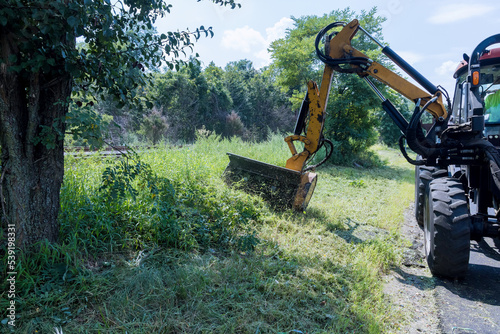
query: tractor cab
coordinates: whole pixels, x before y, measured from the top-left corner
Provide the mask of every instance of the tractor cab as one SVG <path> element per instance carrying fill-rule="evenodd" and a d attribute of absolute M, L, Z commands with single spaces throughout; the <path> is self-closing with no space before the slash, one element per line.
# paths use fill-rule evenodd
<path fill-rule="evenodd" d="M 452 117 L 451 122 L 457 125 L 467 123 L 472 121 L 473 116 L 480 116 L 478 112 L 474 113 L 474 108 L 471 107 L 472 100 L 477 100 L 481 103 L 484 117 L 484 136 L 495 146 L 500 147 L 500 48 L 495 48 L 484 52 L 479 59 L 479 67 L 469 69 L 469 57 L 464 54 L 464 60 L 460 63 L 455 72 L 454 77 L 456 80 L 455 97 L 452 109 Z M 471 91 L 477 92 L 472 95 L 468 93 Z"/>

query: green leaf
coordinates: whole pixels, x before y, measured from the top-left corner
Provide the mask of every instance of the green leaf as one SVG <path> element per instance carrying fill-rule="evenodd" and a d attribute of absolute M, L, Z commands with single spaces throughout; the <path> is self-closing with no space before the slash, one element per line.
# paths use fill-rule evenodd
<path fill-rule="evenodd" d="M 14 54 L 10 54 L 8 58 L 8 61 L 11 63 L 16 63 L 17 61 L 17 56 Z"/>
<path fill-rule="evenodd" d="M 67 23 L 73 28 L 78 25 L 79 20 L 78 18 L 74 16 L 70 16 L 69 18 L 68 16 Z"/>

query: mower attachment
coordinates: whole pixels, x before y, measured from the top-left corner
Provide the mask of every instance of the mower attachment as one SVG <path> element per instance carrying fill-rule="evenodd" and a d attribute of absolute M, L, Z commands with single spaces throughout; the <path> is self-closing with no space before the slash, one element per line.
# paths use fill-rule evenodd
<path fill-rule="evenodd" d="M 287 209 L 292 208 L 298 211 L 305 210 L 312 196 L 317 181 L 317 177 L 315 173 L 308 172 L 302 173 L 298 171 L 269 164 L 230 153 L 227 153 L 230 161 L 223 175 L 225 182 L 229 185 L 260 196 L 274 207 L 280 209 Z"/>

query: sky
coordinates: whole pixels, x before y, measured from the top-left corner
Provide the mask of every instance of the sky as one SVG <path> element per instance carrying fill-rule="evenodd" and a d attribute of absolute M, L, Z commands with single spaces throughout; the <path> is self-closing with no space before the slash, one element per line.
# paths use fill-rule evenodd
<path fill-rule="evenodd" d="M 489 36 L 500 33 L 500 0 L 477 0 L 473 5 L 472 1 L 454 0 L 351 0 L 347 1 L 317 0 L 235 0 L 241 4 L 241 8 L 234 9 L 218 6 L 207 0 L 199 2 L 195 0 L 170 0 L 172 12 L 157 22 L 158 33 L 188 29 L 192 31 L 201 26 L 213 27 L 214 38 L 203 38 L 196 43 L 194 51 L 199 54 L 202 64 L 206 66 L 212 61 L 218 66 L 223 67 L 229 62 L 244 59 L 251 60 L 257 69 L 269 64 L 271 60 L 267 50 L 270 42 L 285 36 L 286 29 L 294 27 L 292 17 L 311 15 L 322 16 L 335 10 L 348 7 L 357 13 L 376 7 L 378 15 L 386 18 L 383 28 L 383 41 L 433 83 L 445 87 L 453 96 L 454 83 L 453 74 L 464 53 L 471 54 L 476 45 Z"/>

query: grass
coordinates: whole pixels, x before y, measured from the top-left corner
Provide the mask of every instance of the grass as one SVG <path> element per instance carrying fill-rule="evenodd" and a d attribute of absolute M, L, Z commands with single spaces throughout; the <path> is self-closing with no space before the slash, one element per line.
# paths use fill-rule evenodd
<path fill-rule="evenodd" d="M 269 163 L 283 166 L 289 154 L 281 137 L 275 136 L 267 143 L 252 144 L 210 136 L 199 140 L 195 145 L 181 148 L 166 147 L 140 153 L 141 160 L 151 167 L 142 169 L 129 183 L 135 190 L 112 196 L 110 187 L 102 189 L 102 185 L 113 178 L 104 171 L 120 172 L 114 161 L 67 158 L 65 183 L 62 190 L 61 245 L 46 245 L 39 254 L 21 259 L 24 272 L 19 276 L 21 292 L 17 333 L 54 333 L 54 327 L 60 327 L 67 333 L 388 333 L 396 331 L 402 315 L 394 313 L 382 292 L 381 275 L 398 262 L 403 240 L 398 231 L 405 211 L 413 197 L 413 170 L 396 151 L 381 146 L 374 149 L 386 163 L 373 168 L 325 167 L 318 170 L 319 179 L 317 188 L 306 213 L 274 212 L 261 199 L 229 188 L 221 182 L 220 176 L 228 162 L 225 152 L 232 152 Z M 109 183 L 126 188 L 124 184 Z"/>

